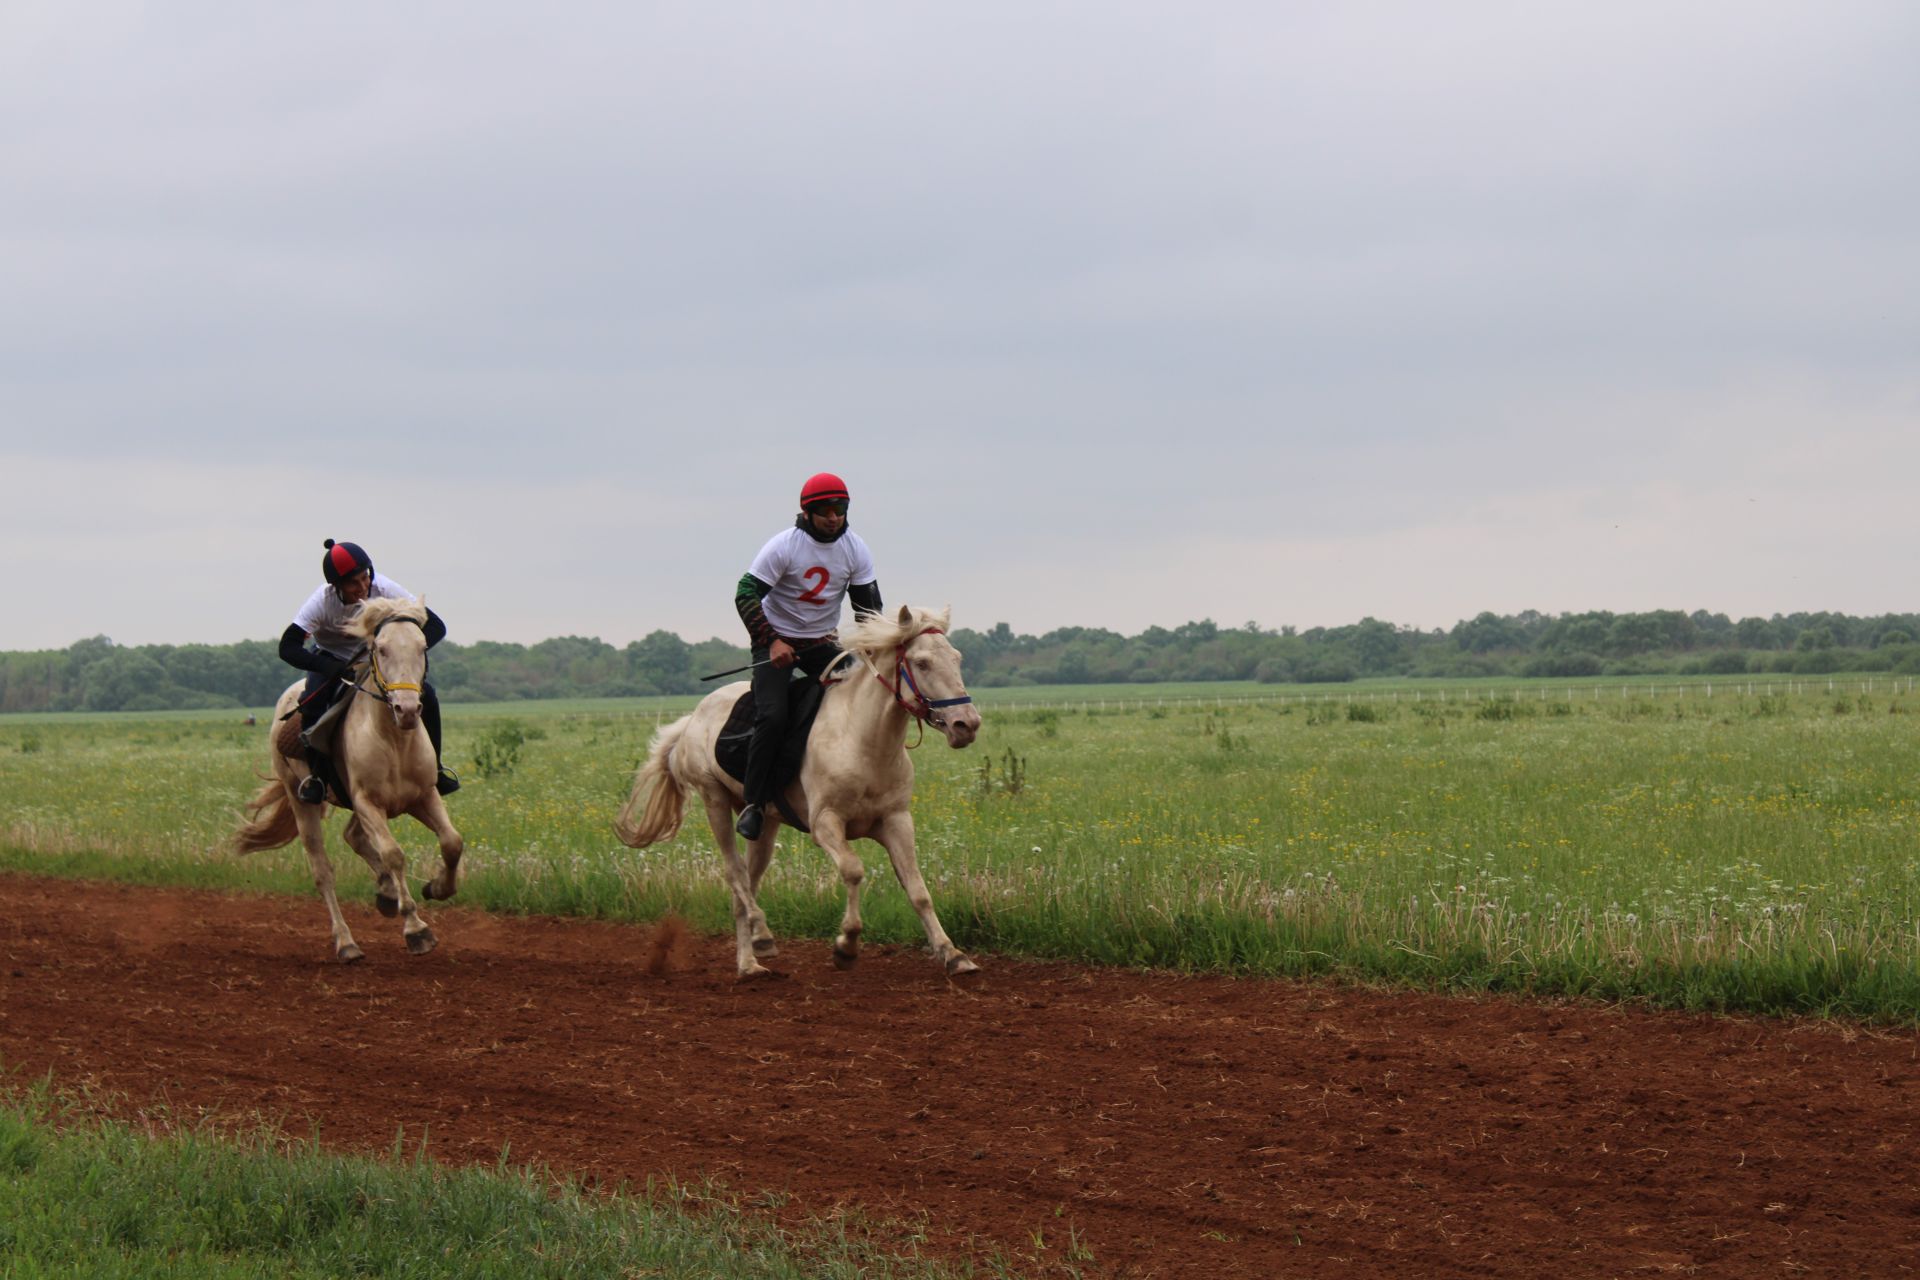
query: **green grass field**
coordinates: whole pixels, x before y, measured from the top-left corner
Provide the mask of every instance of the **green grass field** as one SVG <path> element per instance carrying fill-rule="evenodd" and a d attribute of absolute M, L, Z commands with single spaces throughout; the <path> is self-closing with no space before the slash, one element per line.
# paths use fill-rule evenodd
<path fill-rule="evenodd" d="M 40 1089 L 0 1099 L 0 1275 L 71 1280 L 208 1280 L 446 1277 L 658 1277 L 662 1280 L 799 1280 L 805 1278 L 1006 1276 L 1006 1268 L 942 1268 L 894 1255 L 912 1251 L 895 1226 L 840 1220 L 782 1232 L 768 1217 L 698 1188 L 658 1184 L 637 1195 L 592 1195 L 571 1181 L 504 1164 L 494 1169 L 441 1169 L 400 1139 L 386 1161 L 329 1155 L 314 1141 L 288 1141 L 270 1131 L 179 1127 L 151 1114 L 139 1125 L 92 1115 L 89 1108 Z"/>
<path fill-rule="evenodd" d="M 943 920 L 959 945 L 978 952 L 1258 974 L 1318 974 L 1441 987 L 1636 998 L 1676 1006 L 1914 1021 L 1920 1010 L 1920 874 L 1914 855 L 1920 698 L 1904 678 L 1714 682 L 1424 683 L 1282 690 L 1250 685 L 981 690 L 982 739 L 957 753 L 933 736 L 916 752 L 921 860 Z M 450 803 L 469 844 L 461 901 L 490 908 L 645 920 L 673 910 L 717 932 L 729 921 L 709 836 L 698 812 L 674 842 L 641 852 L 619 846 L 609 826 L 656 723 L 692 705 L 683 699 L 449 707 L 447 754 L 469 783 Z M 265 730 L 228 713 L 0 719 L 0 866 L 148 881 L 312 892 L 298 848 L 234 860 L 218 847 L 266 759 Z M 830 937 L 843 895 L 829 860 L 803 837 L 785 836 L 762 898 L 777 934 Z M 870 941 L 918 942 L 920 929 L 875 845 L 864 908 Z M 408 822 L 396 828 L 424 872 L 434 859 L 428 833 Z M 364 871 L 336 857 L 348 893 Z M 316 954 L 326 941 L 316 905 Z"/>

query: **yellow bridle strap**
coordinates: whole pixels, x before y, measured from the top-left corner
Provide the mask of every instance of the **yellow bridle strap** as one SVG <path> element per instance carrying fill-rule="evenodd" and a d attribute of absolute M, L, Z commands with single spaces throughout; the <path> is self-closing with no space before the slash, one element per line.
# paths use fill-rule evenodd
<path fill-rule="evenodd" d="M 380 669 L 376 648 L 370 646 L 368 651 L 370 656 L 370 664 L 376 684 L 384 694 L 395 690 L 421 692 L 421 684 L 406 682 L 389 683 L 385 679 Z"/>

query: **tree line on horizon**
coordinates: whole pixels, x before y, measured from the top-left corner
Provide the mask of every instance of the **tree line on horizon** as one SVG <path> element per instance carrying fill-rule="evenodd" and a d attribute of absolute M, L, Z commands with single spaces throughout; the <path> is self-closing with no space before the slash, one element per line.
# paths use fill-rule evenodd
<path fill-rule="evenodd" d="M 1174 682 L 1337 683 L 1372 677 L 1441 678 L 1643 676 L 1733 676 L 1751 673 L 1826 674 L 1840 670 L 1920 674 L 1920 614 L 1853 616 L 1824 612 L 1729 619 L 1726 614 L 1658 610 L 1643 613 L 1479 614 L 1448 629 L 1402 627 L 1372 618 L 1335 628 L 1224 628 L 1207 619 L 1129 636 L 1099 628 L 1065 627 L 1038 636 L 1017 634 L 1003 621 L 988 631 L 954 630 L 970 685 L 979 687 Z M 97 635 L 60 650 L 0 652 L 0 712 L 131 711 L 270 706 L 298 673 L 278 660 L 275 642 L 123 646 Z M 716 638 L 692 644 L 659 629 L 620 648 L 595 638 L 565 636 L 530 645 L 485 641 L 464 645 L 445 641 L 431 652 L 431 678 L 446 702 L 693 694 L 713 688 L 699 677 L 747 662 L 747 648 Z"/>

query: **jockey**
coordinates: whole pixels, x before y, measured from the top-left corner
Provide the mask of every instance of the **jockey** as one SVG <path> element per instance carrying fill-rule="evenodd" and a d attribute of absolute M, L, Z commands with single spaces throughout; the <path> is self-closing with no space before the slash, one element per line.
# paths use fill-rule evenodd
<path fill-rule="evenodd" d="M 760 837 L 764 806 L 771 797 L 773 768 L 786 729 L 791 668 L 797 667 L 810 676 L 819 676 L 839 654 L 835 636 L 843 599 L 850 597 L 856 618 L 880 612 L 882 604 L 871 555 L 864 541 L 847 527 L 848 489 L 838 475 L 822 472 L 806 480 L 800 495 L 800 511 L 793 525 L 769 538 L 736 587 L 735 606 L 749 633 L 753 663 L 752 690 L 755 712 L 744 785 L 744 806 L 735 830 L 749 841 Z"/>
<path fill-rule="evenodd" d="M 374 571 L 369 555 L 357 544 L 326 539 L 323 567 L 324 584 L 313 592 L 280 637 L 279 656 L 285 662 L 309 673 L 298 707 L 303 730 L 331 705 L 335 686 L 361 645 L 360 639 L 345 629 L 369 598 L 415 599 L 402 586 Z M 456 774 L 439 762 L 441 750 L 441 720 L 437 694 L 430 683 L 422 679 L 420 716 L 433 747 L 438 771 L 437 789 L 443 796 L 460 788 Z M 321 753 L 311 746 L 307 747 L 309 774 L 298 784 L 297 795 L 302 802 L 315 805 L 325 799 L 325 786 L 318 774 Z M 429 649 L 446 635 L 445 623 L 429 607 L 424 632 Z M 305 645 L 310 637 L 315 647 Z"/>

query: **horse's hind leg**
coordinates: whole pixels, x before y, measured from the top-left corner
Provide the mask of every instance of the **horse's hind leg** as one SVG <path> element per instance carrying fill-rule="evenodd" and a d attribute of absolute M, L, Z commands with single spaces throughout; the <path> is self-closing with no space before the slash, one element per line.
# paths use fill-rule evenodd
<path fill-rule="evenodd" d="M 932 950 L 949 975 L 956 976 L 976 972 L 979 967 L 953 944 L 940 922 L 917 864 L 914 825 L 910 811 L 902 810 L 883 819 L 875 837 L 887 850 L 897 877 L 922 923 Z"/>
<path fill-rule="evenodd" d="M 757 917 L 759 932 L 766 932 L 764 917 L 754 897 L 754 878 L 736 848 L 731 806 L 723 799 L 705 796 L 704 801 L 722 862 L 722 872 L 731 893 L 736 942 L 736 968 L 739 981 L 772 975 L 770 971 L 759 963 L 755 923 Z M 763 831 L 761 840 L 771 843 L 770 833 Z"/>
<path fill-rule="evenodd" d="M 355 941 L 340 909 L 335 889 L 334 872 L 325 850 L 322 807 L 296 804 L 293 807 L 302 845 L 307 853 L 316 886 L 320 892 L 330 917 L 334 953 L 341 962 L 350 963 L 362 959 L 364 953 Z"/>
<path fill-rule="evenodd" d="M 406 884 L 404 852 L 391 832 L 386 815 L 374 810 L 363 797 L 355 796 L 355 814 L 366 840 L 370 843 L 382 866 L 381 883 L 383 891 L 390 888 L 396 901 L 397 912 L 402 921 L 404 940 L 409 951 L 417 956 L 427 954 L 437 946 L 437 939 L 419 911 Z"/>

